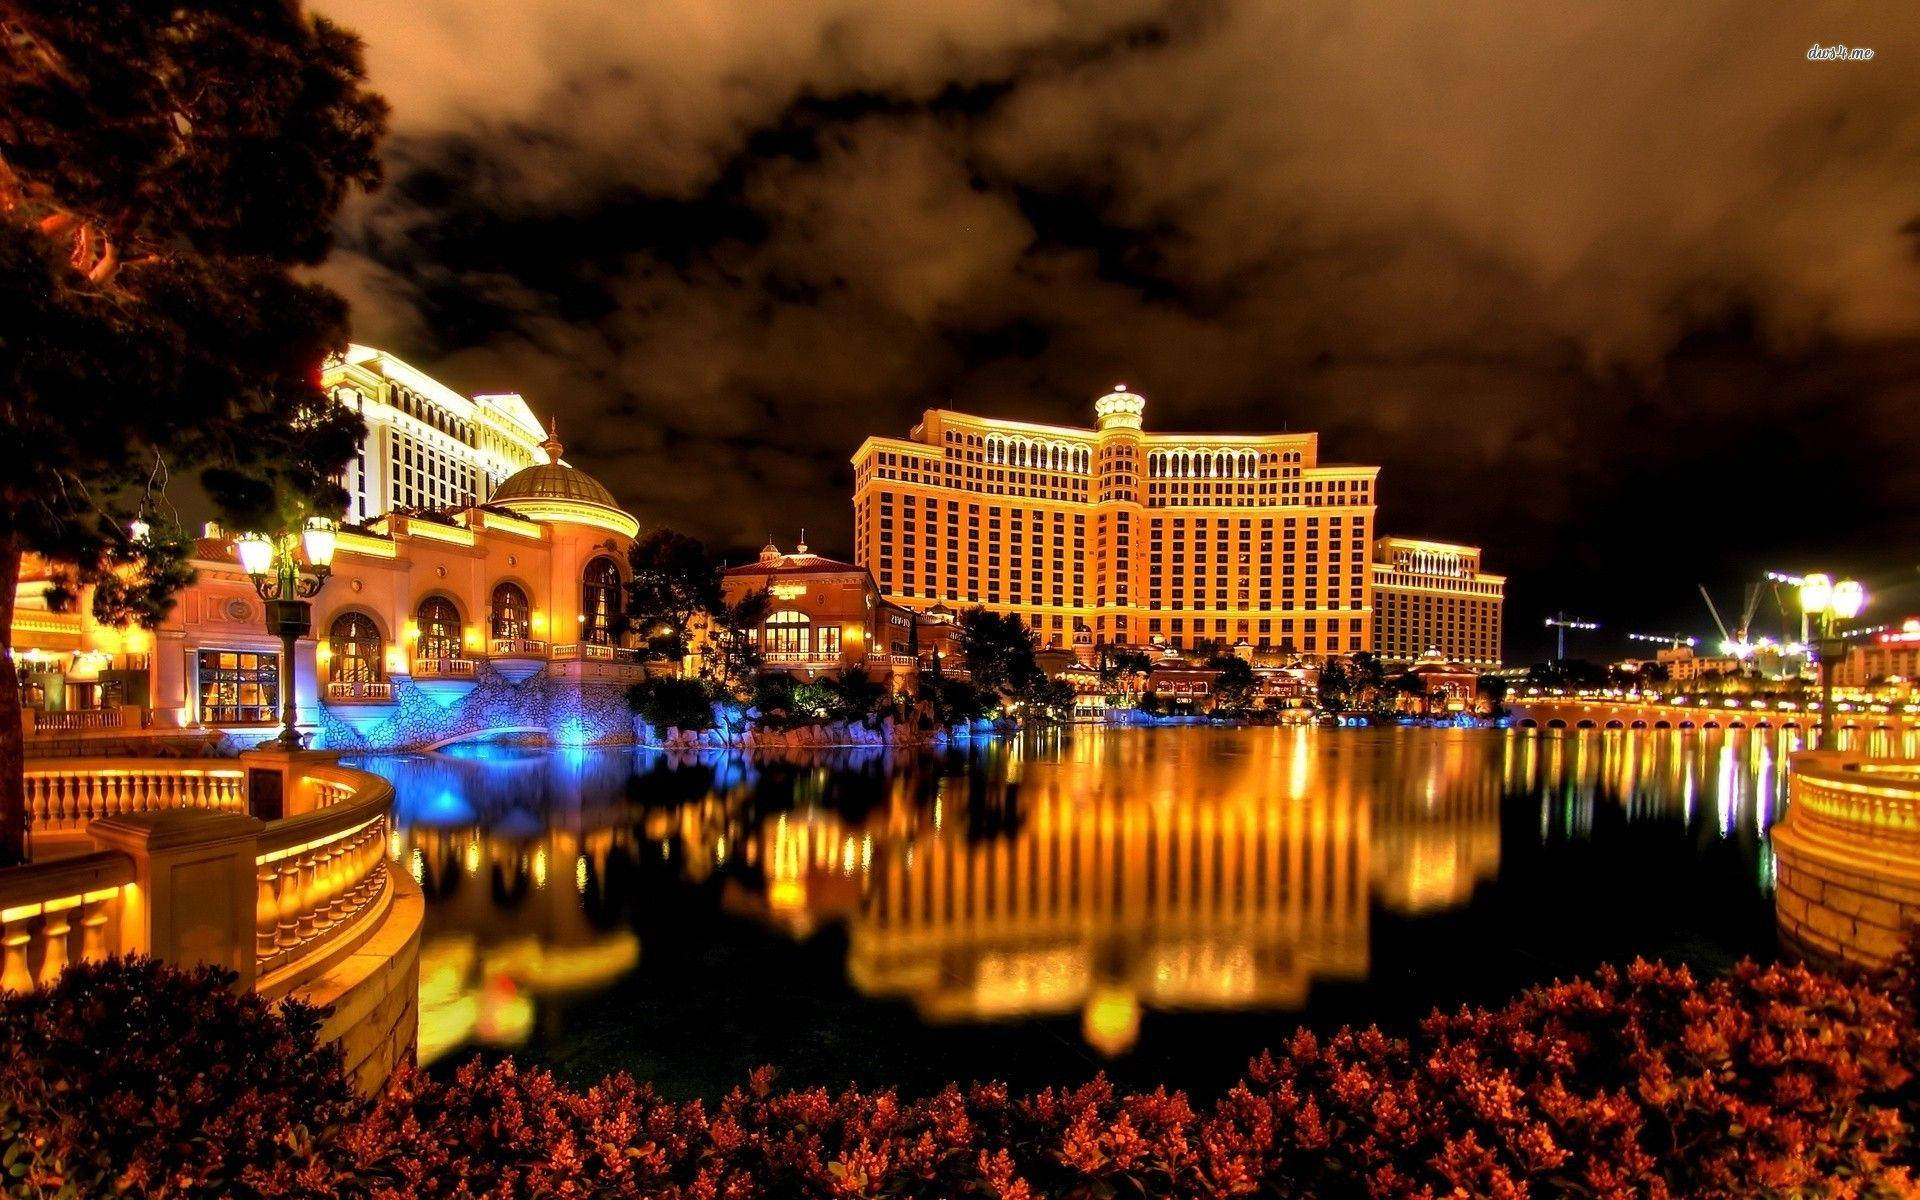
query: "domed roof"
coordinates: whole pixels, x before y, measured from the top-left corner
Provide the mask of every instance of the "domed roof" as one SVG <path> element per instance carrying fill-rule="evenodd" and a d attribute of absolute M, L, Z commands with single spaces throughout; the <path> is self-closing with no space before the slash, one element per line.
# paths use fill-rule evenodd
<path fill-rule="evenodd" d="M 582 521 L 615 529 L 630 537 L 637 533 L 637 523 L 621 509 L 611 492 L 590 474 L 560 462 L 563 447 L 552 429 L 542 445 L 549 461 L 522 469 L 502 481 L 487 500 L 489 504 L 498 505 L 533 520 Z"/>
<path fill-rule="evenodd" d="M 489 498 L 489 502 L 510 505 L 513 500 L 562 500 L 589 503 L 617 509 L 619 505 L 605 486 L 585 472 L 559 462 L 563 449 L 555 432 L 551 430 L 541 447 L 548 455 L 549 462 L 524 468 L 502 481 Z"/>

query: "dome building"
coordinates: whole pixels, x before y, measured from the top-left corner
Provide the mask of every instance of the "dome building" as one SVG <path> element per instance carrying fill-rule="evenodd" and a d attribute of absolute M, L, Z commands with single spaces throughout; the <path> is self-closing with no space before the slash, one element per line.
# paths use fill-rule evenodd
<path fill-rule="evenodd" d="M 645 675 L 623 622 L 629 555 L 639 525 L 599 480 L 565 462 L 559 438 L 549 429 L 543 461 L 505 475 L 485 503 L 445 509 L 396 512 L 339 531 L 331 575 L 313 601 L 313 634 L 298 641 L 292 671 L 302 723 L 320 748 L 415 748 L 490 733 L 540 734 L 562 744 L 632 741 L 633 729 L 624 690 Z M 91 629 L 81 614 L 34 613 L 48 648 L 38 695 L 47 698 L 28 726 L 68 736 L 74 727 L 109 735 L 212 736 L 245 747 L 277 733 L 286 668 L 279 643 L 266 632 L 262 602 L 235 558 L 232 535 L 210 526 L 193 555 L 197 575 L 161 626 L 150 632 Z M 83 666 L 115 686 L 65 689 L 52 678 Z M 81 722 L 56 701 L 93 695 L 98 709 Z"/>

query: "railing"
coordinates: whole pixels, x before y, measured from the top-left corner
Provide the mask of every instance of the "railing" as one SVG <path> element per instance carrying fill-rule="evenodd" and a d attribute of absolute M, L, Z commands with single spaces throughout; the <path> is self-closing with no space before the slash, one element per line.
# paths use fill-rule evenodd
<path fill-rule="evenodd" d="M 762 653 L 762 661 L 766 663 L 788 665 L 796 664 L 805 665 L 839 665 L 843 660 L 837 651 L 831 654 L 814 651 L 767 651 Z"/>
<path fill-rule="evenodd" d="M 615 648 L 610 645 L 595 643 L 584 643 L 579 646 L 580 656 L 583 660 L 598 661 L 614 661 L 616 657 Z"/>
<path fill-rule="evenodd" d="M 1795 829 L 1806 836 L 1832 843 L 1851 842 L 1879 854 L 1920 858 L 1920 763 L 1896 760 L 1865 760 L 1846 752 L 1806 752 L 1795 757 L 1791 774 L 1790 820 Z"/>
<path fill-rule="evenodd" d="M 489 654 L 494 657 L 522 657 L 547 658 L 549 650 L 547 642 L 524 638 L 492 638 L 489 642 Z"/>
<path fill-rule="evenodd" d="M 103 708 L 57 711 L 33 710 L 34 732 L 69 732 L 125 728 L 127 711 L 121 705 Z"/>
<path fill-rule="evenodd" d="M 474 678 L 477 673 L 477 663 L 474 659 L 460 658 L 416 658 L 413 662 L 413 675 L 417 677 Z"/>
<path fill-rule="evenodd" d="M 389 681 L 329 681 L 326 686 L 325 699 L 330 702 L 392 703 L 394 698 L 394 685 Z"/>
<path fill-rule="evenodd" d="M 276 975 L 315 955 L 348 948 L 355 932 L 371 928 L 391 897 L 385 857 L 393 799 L 391 783 L 370 774 L 333 767 L 310 770 L 304 781 L 319 795 L 333 798 L 326 807 L 268 825 L 259 842 L 257 859 L 256 949 L 260 991 L 277 991 Z"/>
<path fill-rule="evenodd" d="M 134 862 L 122 853 L 106 851 L 73 858 L 0 871 L 0 990 L 25 990 L 51 982 L 72 961 L 103 959 L 119 949 L 119 928 L 124 890 L 134 881 Z"/>
<path fill-rule="evenodd" d="M 25 796 L 29 827 L 36 833 L 81 833 L 93 819 L 157 810 L 198 809 L 245 812 L 246 806 L 243 770 L 236 766 L 210 766 L 202 763 L 93 758 L 79 758 L 30 763 L 25 770 Z"/>

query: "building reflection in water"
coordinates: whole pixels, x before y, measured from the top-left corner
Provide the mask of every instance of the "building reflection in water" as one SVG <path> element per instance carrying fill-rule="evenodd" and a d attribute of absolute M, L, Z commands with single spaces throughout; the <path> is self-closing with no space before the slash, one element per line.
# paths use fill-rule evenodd
<path fill-rule="evenodd" d="M 628 757 L 561 751 L 542 753 L 482 748 L 468 754 L 370 758 L 361 765 L 397 780 L 401 823 L 389 848 L 426 894 L 428 908 L 420 953 L 420 1060 L 425 1064 L 462 1045 L 517 1046 L 528 1040 L 537 1012 L 560 1018 L 557 999 L 606 986 L 636 966 L 640 950 L 617 880 L 636 847 L 625 787 L 632 769 Z"/>
<path fill-rule="evenodd" d="M 1464 906 L 1501 871 L 1502 814 L 1536 810 L 1542 843 L 1589 838 L 1600 806 L 1614 806 L 1627 822 L 1659 821 L 1752 847 L 1764 889 L 1770 882 L 1764 832 L 1778 814 L 1790 742 L 1758 733 L 1214 730 L 1149 731 L 1089 731 L 989 742 L 941 756 L 850 752 L 784 760 L 674 759 L 651 753 L 487 751 L 371 761 L 400 783 L 403 825 L 393 848 L 429 895 L 422 963 L 422 1059 L 466 1043 L 515 1046 L 540 1022 L 563 1022 L 566 996 L 607 986 L 638 963 L 639 878 L 669 871 L 687 893 L 673 903 L 710 903 L 801 939 L 833 925 L 845 928 L 847 979 L 867 999 L 907 1002 L 929 1024 L 1077 1015 L 1086 1042 L 1109 1055 L 1129 1048 L 1146 1012 L 1301 1008 L 1314 981 L 1365 979 L 1374 910 L 1413 920 Z"/>

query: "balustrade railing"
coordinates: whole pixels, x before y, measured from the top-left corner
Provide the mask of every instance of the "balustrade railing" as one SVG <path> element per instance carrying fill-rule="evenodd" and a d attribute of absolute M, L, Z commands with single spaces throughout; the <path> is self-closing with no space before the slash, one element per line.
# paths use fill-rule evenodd
<path fill-rule="evenodd" d="M 413 663 L 413 673 L 416 678 L 423 677 L 473 678 L 477 672 L 476 660 L 464 658 L 416 658 Z"/>
<path fill-rule="evenodd" d="M 1880 854 L 1920 858 L 1920 763 L 1889 760 L 1867 760 L 1838 751 L 1806 752 L 1795 757 L 1791 776 L 1789 820 L 1804 835 L 1831 842 L 1851 842 Z"/>
<path fill-rule="evenodd" d="M 244 773 L 238 766 L 213 766 L 206 763 L 77 758 L 28 763 L 24 777 L 28 823 L 34 833 L 81 833 L 93 819 L 148 811 L 191 808 L 225 811 L 246 811 Z"/>
<path fill-rule="evenodd" d="M 58 711 L 33 710 L 33 725 L 35 733 L 120 729 L 126 727 L 126 709 L 120 706 Z"/>
<path fill-rule="evenodd" d="M 356 681 L 331 681 L 326 684 L 325 697 L 328 702 L 390 703 L 394 700 L 394 685 L 389 681 L 360 680 Z"/>
<path fill-rule="evenodd" d="M 274 989 L 273 975 L 326 948 L 326 944 L 369 926 L 391 896 L 385 856 L 394 794 L 390 784 L 376 776 L 337 768 L 320 768 L 308 773 L 305 782 L 319 793 L 336 798 L 326 807 L 269 825 L 260 840 L 257 860 L 256 950 L 261 991 Z"/>
<path fill-rule="evenodd" d="M 109 851 L 0 871 L 0 990 L 25 990 L 51 982 L 70 962 L 101 960 L 118 950 L 124 891 L 134 880 L 134 861 L 119 852 Z"/>
<path fill-rule="evenodd" d="M 548 656 L 548 642 L 525 638 L 492 638 L 489 642 L 489 654 L 494 657 L 521 657 L 544 658 Z"/>

